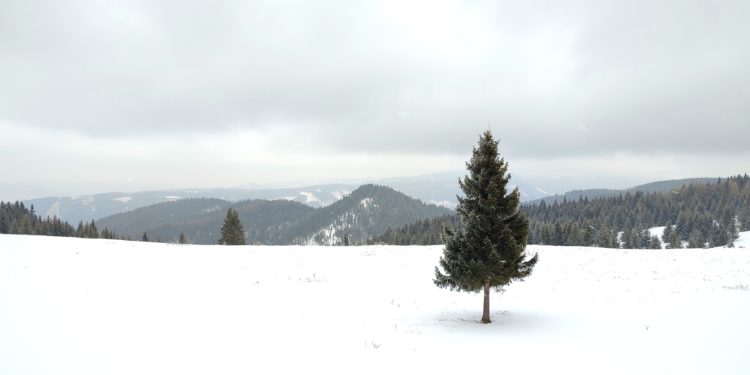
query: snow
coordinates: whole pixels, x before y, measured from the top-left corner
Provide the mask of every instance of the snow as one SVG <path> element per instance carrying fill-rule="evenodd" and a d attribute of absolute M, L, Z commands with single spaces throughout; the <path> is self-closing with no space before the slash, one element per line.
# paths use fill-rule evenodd
<path fill-rule="evenodd" d="M 317 197 L 311 192 L 301 192 L 298 194 L 305 196 L 305 203 L 311 203 L 316 202 L 321 203 L 321 200 Z"/>
<path fill-rule="evenodd" d="M 750 251 L 742 249 L 625 250 L 571 247 L 529 246 L 528 251 L 541 254 L 533 276 L 491 296 L 492 325 L 480 325 L 482 295 L 439 290 L 430 282 L 442 251 L 440 246 L 305 247 L 201 246 L 29 236 L 0 235 L 0 374 L 90 374 L 405 373 L 468 373 L 481 372 L 649 374 L 750 374 L 750 362 L 745 343 L 750 334 Z M 750 232 L 744 232 L 738 243 L 750 244 Z"/>
<path fill-rule="evenodd" d="M 455 209 L 457 205 L 456 203 L 448 201 L 449 200 L 440 200 L 438 201 L 434 200 L 430 200 L 429 203 L 434 205 L 451 209 Z"/>
<path fill-rule="evenodd" d="M 360 201 L 360 205 L 363 209 L 367 209 L 370 207 L 377 207 L 376 203 L 375 205 L 373 199 L 368 197 L 369 198 L 365 198 Z"/>
<path fill-rule="evenodd" d="M 745 231 L 747 232 L 740 232 L 739 238 L 738 239 L 734 241 L 734 246 L 737 248 L 750 248 L 750 231 Z"/>
<path fill-rule="evenodd" d="M 220 206 L 213 206 L 213 207 L 202 209 L 201 211 L 205 213 L 209 213 L 218 211 L 222 209 L 222 207 Z"/>
<path fill-rule="evenodd" d="M 666 227 L 667 226 L 660 226 L 658 227 L 653 227 L 648 229 L 649 231 L 650 236 L 657 236 L 660 241 L 660 242 L 662 249 L 665 249 L 667 244 L 662 240 L 663 234 Z"/>
<path fill-rule="evenodd" d="M 126 197 L 122 197 L 114 198 L 115 201 L 118 201 L 124 204 L 132 200 L 132 197 L 124 196 Z"/>
<path fill-rule="evenodd" d="M 334 225 L 330 225 L 330 226 L 321 230 L 314 235 L 308 239 L 307 244 L 309 246 L 324 245 L 331 246 L 336 244 L 339 239 L 337 235 L 337 229 Z M 319 243 L 314 239 L 319 236 L 323 236 L 323 243 Z"/>
<path fill-rule="evenodd" d="M 651 236 L 656 236 L 660 238 L 660 240 L 663 235 L 663 233 L 666 227 L 667 226 L 661 226 L 657 227 L 653 227 L 648 229 Z"/>
<path fill-rule="evenodd" d="M 337 191 L 339 190 L 331 192 L 331 194 L 335 199 L 336 200 L 340 200 L 344 198 L 344 196 L 348 195 L 349 193 L 349 192 L 345 190 L 343 190 Z"/>
<path fill-rule="evenodd" d="M 164 197 L 168 201 L 175 201 L 181 199 L 181 196 L 168 195 Z"/>

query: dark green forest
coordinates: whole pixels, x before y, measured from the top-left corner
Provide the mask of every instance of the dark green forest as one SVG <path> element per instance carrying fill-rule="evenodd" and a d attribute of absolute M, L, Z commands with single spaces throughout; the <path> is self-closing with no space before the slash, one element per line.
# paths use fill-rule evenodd
<path fill-rule="evenodd" d="M 366 243 L 370 245 L 379 244 L 402 245 L 423 245 L 442 244 L 442 239 L 443 227 L 448 225 L 454 228 L 462 228 L 461 220 L 455 215 L 445 215 L 430 219 L 420 220 L 416 222 L 400 228 L 389 228 L 381 235 L 371 238 Z"/>
<path fill-rule="evenodd" d="M 611 197 L 567 199 L 549 204 L 545 200 L 521 206 L 521 210 L 528 216 L 530 223 L 529 244 L 580 246 L 595 246 L 613 248 L 661 248 L 662 242 L 669 248 L 685 247 L 713 247 L 730 245 L 740 231 L 750 230 L 750 177 L 746 174 L 706 183 L 692 183 L 673 188 L 667 191 L 648 192 L 634 191 Z M 389 230 L 368 242 L 404 245 L 411 244 L 440 244 L 443 225 L 460 225 L 456 217 L 444 216 Z M 646 229 L 666 225 L 664 238 L 653 238 Z"/>
<path fill-rule="evenodd" d="M 688 247 L 714 247 L 727 245 L 736 238 L 737 232 L 750 229 L 750 177 L 745 175 L 721 179 L 714 183 L 690 184 L 665 192 L 635 192 L 613 197 L 589 200 L 585 198 L 548 205 L 544 202 L 522 208 L 530 220 L 530 244 L 537 244 L 634 248 L 656 248 L 654 242 L 661 240 L 676 248 L 683 242 L 688 242 Z M 658 226 L 669 226 L 668 238 L 654 239 L 647 234 L 646 229 Z M 618 242 L 618 232 L 622 232 Z"/>
<path fill-rule="evenodd" d="M 106 228 L 100 231 L 93 220 L 87 223 L 81 222 L 75 227 L 63 221 L 56 217 L 50 218 L 43 218 L 35 212 L 33 205 L 28 208 L 21 202 L 10 203 L 0 202 L 0 233 L 5 234 L 21 234 L 87 238 L 126 239 L 119 237 L 113 232 Z"/>

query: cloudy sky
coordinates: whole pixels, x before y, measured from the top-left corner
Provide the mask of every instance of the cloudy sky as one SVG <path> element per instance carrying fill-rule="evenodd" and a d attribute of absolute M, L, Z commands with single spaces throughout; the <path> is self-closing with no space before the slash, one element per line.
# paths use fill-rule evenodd
<path fill-rule="evenodd" d="M 576 178 L 601 187 L 671 178 L 730 175 L 750 171 L 750 1 L 702 1 L 364 1 L 61 1 L 5 0 L 0 3 L 0 193 L 0 199 L 181 187 L 229 187 L 237 185 L 367 179 L 462 170 L 481 131 L 489 128 L 501 141 L 501 150 L 516 175 Z"/>

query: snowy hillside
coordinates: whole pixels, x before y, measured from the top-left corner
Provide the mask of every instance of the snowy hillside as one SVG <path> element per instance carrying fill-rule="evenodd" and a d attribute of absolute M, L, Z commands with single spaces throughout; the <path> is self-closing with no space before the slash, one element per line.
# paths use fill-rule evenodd
<path fill-rule="evenodd" d="M 0 235 L 0 374 L 237 374 L 260 373 L 455 373 L 492 372 L 552 373 L 749 374 L 750 362 L 745 345 L 750 334 L 750 249 L 676 250 L 625 250 L 529 246 L 529 251 L 541 253 L 539 263 L 532 277 L 492 296 L 492 325 L 480 325 L 481 295 L 438 290 L 431 281 L 442 247 L 240 247 L 194 246 L 46 237 Z M 737 244 L 750 245 L 747 231 Z"/>

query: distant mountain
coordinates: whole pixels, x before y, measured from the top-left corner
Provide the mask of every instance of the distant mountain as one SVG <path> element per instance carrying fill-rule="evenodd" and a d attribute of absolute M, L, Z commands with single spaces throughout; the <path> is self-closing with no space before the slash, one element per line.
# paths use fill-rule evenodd
<path fill-rule="evenodd" d="M 458 180 L 466 175 L 466 171 L 456 171 L 410 177 L 390 178 L 386 179 L 376 180 L 375 183 L 382 185 L 389 186 L 410 196 L 420 199 L 426 202 L 454 209 L 457 203 L 456 195 L 463 195 L 458 184 Z M 510 187 L 518 187 L 521 193 L 521 201 L 527 201 L 534 200 L 551 195 L 542 188 L 534 185 L 522 177 L 511 175 Z"/>
<path fill-rule="evenodd" d="M 527 204 L 538 204 L 544 201 L 547 205 L 556 202 L 560 203 L 564 200 L 577 200 L 582 197 L 588 199 L 614 197 L 630 192 L 632 193 L 639 192 L 649 193 L 656 192 L 666 192 L 674 190 L 678 190 L 681 186 L 692 184 L 699 184 L 716 182 L 719 178 L 690 178 L 685 179 L 658 181 L 644 184 L 625 189 L 591 189 L 575 190 L 569 191 L 563 194 L 558 194 L 538 199 L 524 202 Z"/>
<path fill-rule="evenodd" d="M 233 202 L 216 199 L 188 199 L 162 203 L 107 217 L 96 221 L 97 226 L 110 229 L 138 240 L 145 231 L 151 239 L 174 243 L 182 231 L 193 244 L 214 244 L 219 236 L 218 232 L 229 207 L 236 208 L 250 243 L 279 245 L 290 244 L 341 244 L 346 236 L 350 243 L 363 243 L 372 237 L 382 234 L 390 227 L 400 227 L 415 221 L 450 214 L 450 210 L 433 205 L 426 204 L 388 187 L 369 184 L 362 186 L 329 206 L 313 208 L 295 201 L 279 200 L 252 200 Z"/>
<path fill-rule="evenodd" d="M 679 190 L 680 187 L 691 184 L 704 184 L 717 182 L 720 179 L 716 177 L 709 177 L 705 178 L 694 178 L 671 180 L 658 181 L 635 186 L 626 190 L 634 193 L 638 191 L 647 193 L 652 192 L 662 192 Z"/>
<path fill-rule="evenodd" d="M 335 244 L 341 241 L 347 235 L 351 243 L 363 243 L 371 237 L 382 234 L 390 227 L 400 227 L 418 220 L 441 216 L 452 212 L 445 208 L 426 204 L 419 200 L 412 198 L 389 187 L 369 184 L 359 188 L 343 199 L 327 207 L 315 210 L 310 217 L 306 227 L 298 231 L 299 235 L 295 238 L 294 243 L 317 244 Z"/>
<path fill-rule="evenodd" d="M 308 186 L 276 188 L 262 188 L 252 185 L 235 189 L 184 189 L 149 191 L 129 193 L 114 192 L 73 197 L 47 197 L 23 201 L 26 206 L 33 205 L 37 213 L 44 217 L 57 217 L 74 225 L 81 221 L 86 222 L 160 203 L 199 198 L 212 198 L 232 202 L 247 200 L 285 200 L 297 202 L 315 208 L 329 206 L 357 188 L 355 184 L 312 184 Z M 562 186 L 571 185 L 576 181 L 560 180 L 555 177 L 529 179 L 522 176 L 512 175 L 510 185 L 518 187 L 521 193 L 521 201 L 525 203 L 538 203 L 540 198 L 549 203 L 566 199 L 577 199 L 581 196 L 589 198 L 617 196 L 628 191 L 642 191 L 646 192 L 671 190 L 685 184 L 715 181 L 717 178 L 702 178 L 654 182 L 626 189 L 599 189 L 573 190 L 561 195 L 552 195 Z M 388 186 L 407 195 L 427 203 L 454 209 L 457 203 L 456 196 L 462 194 L 457 182 L 466 172 L 456 171 L 418 176 L 381 179 L 369 182 L 378 185 Z M 585 182 L 578 181 L 579 186 Z"/>
<path fill-rule="evenodd" d="M 302 203 L 312 207 L 320 207 L 328 205 L 338 200 L 353 190 L 356 186 L 336 184 L 292 188 L 270 189 L 192 189 L 149 191 L 130 193 L 107 193 L 73 197 L 48 197 L 23 201 L 28 206 L 34 205 L 36 211 L 43 216 L 56 216 L 73 224 L 83 221 L 97 220 L 115 214 L 129 211 L 159 203 L 198 198 L 213 198 L 233 202 L 252 199 L 279 200 L 280 199 Z"/>
<path fill-rule="evenodd" d="M 160 203 L 199 198 L 213 198 L 231 202 L 246 200 L 286 200 L 301 203 L 314 208 L 323 207 L 333 204 L 357 188 L 355 184 L 320 184 L 288 188 L 261 188 L 249 185 L 243 188 L 231 189 L 181 189 L 137 192 L 129 193 L 115 192 L 72 197 L 50 197 L 27 200 L 23 203 L 28 206 L 33 205 L 38 213 L 44 217 L 58 217 L 73 224 L 82 221 L 86 222 Z M 374 184 L 388 186 L 427 203 L 455 209 L 456 197 L 460 192 L 458 181 L 466 172 L 447 172 L 442 173 L 411 177 L 392 178 L 370 181 Z M 513 177 L 510 184 L 517 184 L 522 193 L 522 201 L 532 200 L 549 195 L 542 189 L 528 184 L 523 178 Z"/>

